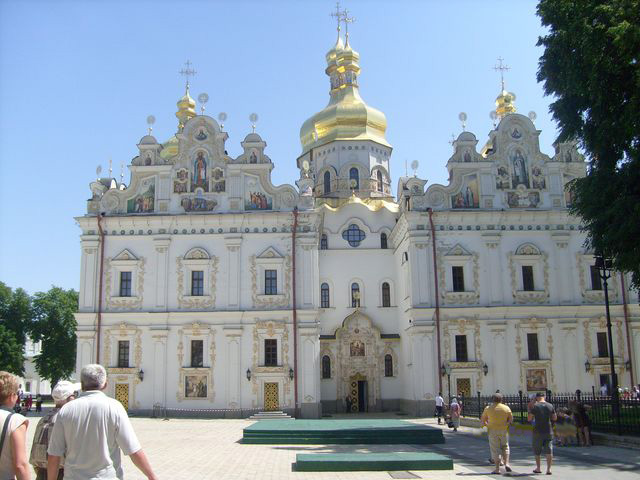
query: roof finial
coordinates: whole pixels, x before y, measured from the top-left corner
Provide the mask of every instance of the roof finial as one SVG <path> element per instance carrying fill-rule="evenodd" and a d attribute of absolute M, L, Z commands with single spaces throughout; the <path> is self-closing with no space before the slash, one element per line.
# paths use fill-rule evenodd
<path fill-rule="evenodd" d="M 500 71 L 501 79 L 501 91 L 505 90 L 504 76 L 504 72 L 510 70 L 510 68 L 508 65 L 504 65 L 503 62 L 504 59 L 502 57 L 498 57 L 498 64 L 494 66 L 494 70 L 496 71 Z"/>
<path fill-rule="evenodd" d="M 112 178 L 112 174 L 113 170 L 112 165 L 112 159 L 110 156 L 109 161 L 109 178 Z"/>
<path fill-rule="evenodd" d="M 146 120 L 146 121 L 148 125 L 148 135 L 150 136 L 152 135 L 153 127 L 154 122 L 155 124 L 155 120 L 156 120 L 154 115 L 149 115 Z"/>
<path fill-rule="evenodd" d="M 346 8 L 342 13 L 343 13 L 342 21 L 344 22 L 345 26 L 345 45 L 346 47 L 349 43 L 349 37 L 348 26 L 350 23 L 354 23 L 357 19 L 354 17 L 349 17 L 349 12 Z"/>
<path fill-rule="evenodd" d="M 124 176 L 124 163 L 121 163 L 120 168 L 120 182 L 121 186 L 123 184 Z"/>
<path fill-rule="evenodd" d="M 179 71 L 181 75 L 185 76 L 186 80 L 186 91 L 188 94 L 190 85 L 189 82 L 189 76 L 196 76 L 194 75 L 198 73 L 193 69 L 190 67 L 193 65 L 188 59 L 185 63 L 185 68 Z"/>
<path fill-rule="evenodd" d="M 338 0 L 336 3 L 336 11 L 330 14 L 331 17 L 335 17 L 336 19 L 337 24 L 337 28 L 338 42 L 340 39 L 340 32 L 341 28 L 340 25 L 345 15 L 345 11 L 340 10 L 340 3 Z"/>

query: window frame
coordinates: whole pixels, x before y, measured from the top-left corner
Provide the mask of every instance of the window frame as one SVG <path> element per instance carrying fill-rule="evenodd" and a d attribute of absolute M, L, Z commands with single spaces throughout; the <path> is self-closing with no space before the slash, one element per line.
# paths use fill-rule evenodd
<path fill-rule="evenodd" d="M 117 368 L 130 368 L 130 340 L 118 340 L 117 361 Z"/>
<path fill-rule="evenodd" d="M 386 353 L 384 356 L 384 377 L 388 378 L 389 377 L 393 377 L 393 357 L 390 353 Z"/>
<path fill-rule="evenodd" d="M 322 233 L 320 240 L 320 250 L 328 250 L 328 238 L 327 234 Z"/>
<path fill-rule="evenodd" d="M 464 265 L 451 265 L 452 285 L 452 291 L 457 293 L 461 292 L 465 292 L 464 269 Z"/>
<path fill-rule="evenodd" d="M 602 279 L 600 275 L 599 269 L 594 265 L 589 265 L 589 268 L 591 280 L 591 291 L 603 291 Z"/>
<path fill-rule="evenodd" d="M 349 170 L 349 189 L 352 190 L 360 190 L 360 173 L 358 168 L 356 167 L 351 167 Z M 356 185 L 354 186 L 350 185 L 352 180 L 356 180 Z"/>
<path fill-rule="evenodd" d="M 384 281 L 381 286 L 381 301 L 382 299 L 381 306 L 384 307 L 391 307 L 391 286 L 389 282 L 385 281 Z"/>
<path fill-rule="evenodd" d="M 264 367 L 275 367 L 279 366 L 278 361 L 278 339 L 272 338 L 266 338 L 263 340 L 264 350 Z"/>
<path fill-rule="evenodd" d="M 535 274 L 534 265 L 526 264 L 520 265 L 521 269 L 522 291 L 527 292 L 536 292 L 535 285 Z M 524 273 L 527 272 L 527 274 Z"/>
<path fill-rule="evenodd" d="M 191 270 L 191 296 L 204 296 L 204 270 Z M 201 278 L 194 278 L 198 276 Z"/>
<path fill-rule="evenodd" d="M 386 232 L 382 232 L 380 235 L 380 248 L 383 249 L 388 249 L 388 236 Z"/>
<path fill-rule="evenodd" d="M 204 368 L 204 339 L 191 339 L 190 346 L 190 361 L 191 359 L 190 366 L 192 368 Z M 198 360 L 196 356 L 198 352 L 197 350 L 199 350 L 200 357 L 198 362 L 193 360 Z M 200 345 L 199 349 L 195 349 L 193 345 Z"/>
<path fill-rule="evenodd" d="M 278 269 L 264 269 L 264 295 L 278 295 Z"/>
<path fill-rule="evenodd" d="M 331 193 L 331 174 L 329 170 L 328 170 L 324 172 L 323 177 L 323 194 L 326 195 Z"/>
<path fill-rule="evenodd" d="M 596 343 L 598 354 L 598 358 L 609 358 L 609 353 L 608 336 L 607 332 L 596 332 Z"/>
<path fill-rule="evenodd" d="M 455 347 L 456 358 L 456 362 L 469 362 L 468 346 L 467 337 L 466 333 L 461 335 L 455 335 L 454 341 Z M 461 341 L 464 340 L 464 343 Z M 461 347 L 464 346 L 464 348 Z"/>
<path fill-rule="evenodd" d="M 326 379 L 331 379 L 331 359 L 329 355 L 325 354 L 322 356 L 321 363 L 321 379 L 325 380 Z"/>
<path fill-rule="evenodd" d="M 328 283 L 329 282 L 323 282 L 321 283 L 320 294 L 320 307 L 323 308 L 330 308 L 331 302 L 330 297 L 330 293 L 331 289 Z"/>
<path fill-rule="evenodd" d="M 119 297 L 128 297 L 126 298 L 132 297 L 133 289 L 132 280 L 132 276 L 133 272 L 130 270 L 119 270 Z M 122 278 L 127 276 L 129 278 Z"/>
<path fill-rule="evenodd" d="M 527 346 L 528 360 L 533 361 L 537 361 L 541 359 L 540 357 L 539 340 L 537 332 L 529 332 L 526 334 L 527 338 Z"/>
<path fill-rule="evenodd" d="M 360 308 L 362 305 L 362 292 L 359 283 L 354 281 L 350 286 L 350 300 L 351 308 Z M 354 293 L 358 292 L 358 297 L 356 300 Z"/>

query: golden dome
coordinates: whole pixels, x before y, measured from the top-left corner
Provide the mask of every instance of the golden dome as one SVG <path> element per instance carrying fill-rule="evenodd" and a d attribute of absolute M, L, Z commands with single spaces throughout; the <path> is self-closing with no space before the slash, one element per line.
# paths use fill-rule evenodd
<path fill-rule="evenodd" d="M 179 131 L 183 130 L 184 126 L 189 119 L 196 116 L 196 110 L 195 112 L 196 102 L 189 96 L 189 86 L 187 82 L 185 95 L 177 102 L 178 110 L 175 114 L 179 121 Z"/>
<path fill-rule="evenodd" d="M 516 111 L 515 103 L 516 95 L 503 89 L 500 94 L 496 99 L 495 103 L 496 107 L 496 112 L 499 118 L 502 118 L 506 115 L 510 113 L 515 113 Z"/>
<path fill-rule="evenodd" d="M 312 148 L 336 140 L 371 140 L 385 146 L 390 147 L 385 138 L 387 124 L 385 115 L 380 111 L 367 105 L 360 96 L 358 86 L 357 79 L 360 69 L 358 64 L 359 54 L 350 47 L 348 41 L 344 47 L 340 36 L 335 46 L 326 55 L 328 65 L 325 72 L 330 78 L 330 102 L 324 109 L 305 121 L 300 129 L 300 138 L 304 154 Z"/>
<path fill-rule="evenodd" d="M 163 143 L 163 147 L 160 153 L 161 158 L 166 159 L 173 157 L 178 154 L 179 150 L 179 142 L 176 136 L 174 134 L 167 142 Z"/>

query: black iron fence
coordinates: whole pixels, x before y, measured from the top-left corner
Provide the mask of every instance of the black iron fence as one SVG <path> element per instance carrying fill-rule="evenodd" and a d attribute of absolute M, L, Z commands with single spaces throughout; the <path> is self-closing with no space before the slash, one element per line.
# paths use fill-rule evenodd
<path fill-rule="evenodd" d="M 578 390 L 574 393 L 557 393 L 547 392 L 546 401 L 552 404 L 557 411 L 565 408 L 571 410 L 570 402 L 578 402 L 584 406 L 591 423 L 591 430 L 598 432 L 632 435 L 640 435 L 640 399 L 619 399 L 609 396 L 598 395 L 594 392 L 583 393 Z M 504 404 L 510 407 L 513 414 L 514 422 L 524 424 L 528 423 L 527 416 L 531 400 L 529 394 L 520 391 L 516 394 L 502 394 Z M 492 403 L 492 395 L 484 396 L 479 393 L 472 397 L 459 396 L 462 406 L 462 412 L 463 416 L 480 418 L 485 407 Z"/>

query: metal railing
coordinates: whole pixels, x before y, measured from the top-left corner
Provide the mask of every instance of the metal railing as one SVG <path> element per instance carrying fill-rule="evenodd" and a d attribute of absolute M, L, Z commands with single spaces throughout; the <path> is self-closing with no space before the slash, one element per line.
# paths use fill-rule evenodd
<path fill-rule="evenodd" d="M 563 409 L 571 410 L 570 402 L 577 402 L 583 405 L 590 420 L 591 430 L 596 432 L 632 435 L 640 435 L 640 399 L 616 399 L 611 396 L 598 395 L 594 391 L 585 393 L 578 390 L 574 393 L 554 393 L 547 391 L 546 401 L 552 404 L 556 411 Z M 531 401 L 527 393 L 520 391 L 516 394 L 502 394 L 504 404 L 510 407 L 513 414 L 514 422 L 524 424 L 528 423 L 527 417 Z M 462 405 L 462 415 L 480 418 L 485 407 L 492 403 L 492 395 L 484 396 L 478 392 L 476 396 L 466 396 L 462 395 L 458 397 Z"/>

